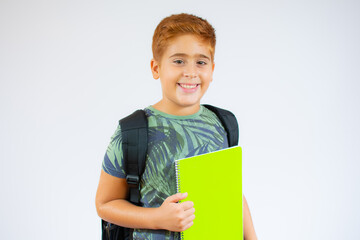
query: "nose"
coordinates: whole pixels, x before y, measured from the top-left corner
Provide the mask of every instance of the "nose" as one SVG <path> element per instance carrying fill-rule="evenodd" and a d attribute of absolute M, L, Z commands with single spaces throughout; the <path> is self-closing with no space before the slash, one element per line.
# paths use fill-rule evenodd
<path fill-rule="evenodd" d="M 183 74 L 185 78 L 190 78 L 190 79 L 198 77 L 197 76 L 197 70 L 195 65 L 193 64 L 188 64 L 184 69 L 184 70 Z"/>

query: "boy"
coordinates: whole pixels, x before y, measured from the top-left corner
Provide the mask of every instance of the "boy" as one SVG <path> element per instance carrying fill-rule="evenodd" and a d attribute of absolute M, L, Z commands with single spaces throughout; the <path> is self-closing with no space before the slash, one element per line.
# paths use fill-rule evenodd
<path fill-rule="evenodd" d="M 141 199 L 142 207 L 135 206 L 126 200 L 129 190 L 125 178 L 124 164 L 121 147 L 121 131 L 119 125 L 113 137 L 104 158 L 96 199 L 96 207 L 99 216 L 106 221 L 130 228 L 134 228 L 133 239 L 154 239 L 159 240 L 180 239 L 180 232 L 190 228 L 193 223 L 195 209 L 192 202 L 186 201 L 187 193 L 176 193 L 174 160 L 214 151 L 228 147 L 226 133 L 221 123 L 215 114 L 206 108 L 200 105 L 200 100 L 211 83 L 214 69 L 215 31 L 211 25 L 205 20 L 189 14 L 176 14 L 161 20 L 154 33 L 152 46 L 153 56 L 151 63 L 151 69 L 154 79 L 160 79 L 162 90 L 162 100 L 144 109 L 146 113 L 149 127 L 148 134 L 148 152 L 145 169 L 141 181 Z M 256 238 L 246 201 L 244 198 L 244 236 L 247 240 Z"/>

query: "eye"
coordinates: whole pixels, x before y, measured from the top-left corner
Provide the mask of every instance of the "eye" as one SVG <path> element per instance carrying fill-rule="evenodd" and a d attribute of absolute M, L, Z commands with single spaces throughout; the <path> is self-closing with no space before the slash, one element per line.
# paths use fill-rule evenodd
<path fill-rule="evenodd" d="M 197 64 L 202 65 L 206 65 L 208 63 L 204 61 L 197 61 Z"/>
<path fill-rule="evenodd" d="M 177 59 L 173 61 L 175 64 L 183 64 L 184 62 L 184 61 L 180 59 Z"/>

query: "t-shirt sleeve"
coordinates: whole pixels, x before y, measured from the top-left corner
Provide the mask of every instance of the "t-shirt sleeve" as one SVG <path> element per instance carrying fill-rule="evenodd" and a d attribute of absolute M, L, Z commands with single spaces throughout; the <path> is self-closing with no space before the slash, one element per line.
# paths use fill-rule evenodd
<path fill-rule="evenodd" d="M 102 165 L 102 169 L 107 173 L 113 176 L 120 178 L 126 178 L 122 148 L 122 138 L 120 125 L 119 124 L 115 132 L 111 138 L 111 140 L 106 151 Z"/>

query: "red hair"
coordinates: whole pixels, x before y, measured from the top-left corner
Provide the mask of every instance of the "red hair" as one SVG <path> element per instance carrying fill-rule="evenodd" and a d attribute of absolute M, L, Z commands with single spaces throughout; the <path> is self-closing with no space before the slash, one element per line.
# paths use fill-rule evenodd
<path fill-rule="evenodd" d="M 158 25 L 155 30 L 153 37 L 152 47 L 153 57 L 155 60 L 160 61 L 163 54 L 170 41 L 174 38 L 178 36 L 186 34 L 190 34 L 194 35 L 198 37 L 209 44 L 210 51 L 211 55 L 211 59 L 214 60 L 214 57 L 216 41 L 215 29 L 209 24 L 207 20 L 201 18 L 194 15 L 182 13 L 178 14 L 172 15 L 163 19 Z"/>

